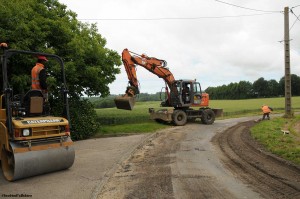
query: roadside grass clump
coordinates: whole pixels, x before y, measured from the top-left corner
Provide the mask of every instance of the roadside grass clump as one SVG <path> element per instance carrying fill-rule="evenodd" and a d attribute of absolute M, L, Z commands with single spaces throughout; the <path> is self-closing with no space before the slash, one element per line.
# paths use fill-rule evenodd
<path fill-rule="evenodd" d="M 97 133 L 95 137 L 115 136 L 129 135 L 134 134 L 139 134 L 143 133 L 152 132 L 161 129 L 170 127 L 168 126 L 170 125 L 159 124 L 161 123 L 148 122 L 144 122 L 142 123 L 128 124 L 124 124 L 108 126 L 103 126 L 100 128 L 100 132 L 102 133 Z"/>
<path fill-rule="evenodd" d="M 100 128 L 95 137 L 108 136 L 108 135 L 115 136 L 127 134 L 146 133 L 169 127 L 169 125 L 165 125 L 151 120 L 150 119 L 148 111 L 149 108 L 159 108 L 159 102 L 137 102 L 134 107 L 134 109 L 130 111 L 128 110 L 123 110 L 114 108 L 96 109 L 97 116 L 97 120 L 100 124 Z"/>
<path fill-rule="evenodd" d="M 149 116 L 148 109 L 151 108 L 159 108 L 159 102 L 137 102 L 134 107 L 133 110 L 125 110 L 114 108 L 112 108 L 96 109 L 97 117 L 97 121 L 102 125 L 116 125 L 127 124 L 136 123 L 147 122 L 151 121 Z"/>
<path fill-rule="evenodd" d="M 283 158 L 291 161 L 299 165 L 300 165 L 300 128 L 299 130 L 300 122 L 300 115 L 295 116 L 297 117 L 291 118 L 283 118 L 281 117 L 270 120 L 266 120 L 262 121 L 253 127 L 251 129 L 251 135 L 269 151 L 272 153 L 277 155 Z M 282 130 L 287 130 L 291 133 L 287 134 L 283 134 Z"/>

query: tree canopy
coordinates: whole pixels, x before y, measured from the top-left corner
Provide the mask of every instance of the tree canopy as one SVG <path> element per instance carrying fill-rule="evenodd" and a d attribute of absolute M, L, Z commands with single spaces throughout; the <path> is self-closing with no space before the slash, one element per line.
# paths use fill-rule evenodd
<path fill-rule="evenodd" d="M 285 92 L 284 91 L 285 84 L 284 77 L 281 78 L 279 82 L 273 79 L 269 80 L 265 80 L 262 76 L 252 83 L 247 81 L 241 81 L 237 83 L 232 83 L 225 85 L 214 87 L 208 87 L 205 91 L 210 95 L 210 99 L 243 99 L 258 98 L 273 97 L 284 96 Z M 300 77 L 292 73 L 291 78 L 291 90 L 293 96 L 300 96 Z"/>
<path fill-rule="evenodd" d="M 91 103 L 86 100 L 82 100 L 82 96 L 100 95 L 104 97 L 110 94 L 108 85 L 116 79 L 116 74 L 120 73 L 121 57 L 117 52 L 106 47 L 106 39 L 99 34 L 96 24 L 83 23 L 77 20 L 77 14 L 67 9 L 66 5 L 61 4 L 56 0 L 0 0 L 0 42 L 4 42 L 8 43 L 10 49 L 32 51 L 55 54 L 61 57 L 65 64 L 65 70 L 67 85 L 69 92 L 69 96 L 72 131 L 71 135 L 75 139 L 83 139 L 89 137 L 97 131 L 99 125 L 96 121 L 96 113 Z M 8 72 L 9 83 L 15 93 L 23 94 L 30 90 L 31 84 L 31 70 L 38 58 L 23 55 L 13 56 L 9 63 Z M 59 114 L 63 102 L 60 98 L 60 86 L 61 78 L 59 65 L 54 61 L 50 59 L 46 64 L 49 76 L 47 79 L 52 114 L 57 115 Z"/>
<path fill-rule="evenodd" d="M 99 34 L 96 24 L 89 24 L 80 22 L 76 19 L 77 14 L 67 9 L 67 7 L 56 0 L 1 0 L 0 9 L 0 41 L 9 43 L 9 48 L 23 50 L 37 51 L 42 52 L 56 54 L 63 58 L 65 65 L 68 88 L 71 96 L 76 97 L 84 95 L 98 95 L 105 96 L 109 95 L 109 89 L 108 84 L 115 80 L 115 75 L 120 72 L 121 59 L 116 51 L 106 48 L 106 39 Z M 17 68 L 11 68 L 11 83 L 22 90 L 30 87 L 30 71 L 36 60 L 31 57 L 21 57 L 17 60 L 14 60 L 12 64 L 17 65 Z M 51 72 L 50 85 L 55 88 L 57 71 L 54 66 Z M 50 62 L 49 65 L 54 64 Z"/>

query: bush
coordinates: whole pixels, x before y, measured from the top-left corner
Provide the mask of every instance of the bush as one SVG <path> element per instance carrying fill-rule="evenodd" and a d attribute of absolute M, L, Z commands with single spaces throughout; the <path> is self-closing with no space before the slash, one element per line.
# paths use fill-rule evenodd
<path fill-rule="evenodd" d="M 71 136 L 73 140 L 79 140 L 86 139 L 92 136 L 96 133 L 100 126 L 98 122 L 96 120 L 97 117 L 96 112 L 92 103 L 85 99 L 73 98 L 71 98 L 70 100 L 69 98 L 70 116 L 71 132 Z M 61 110 L 62 105 L 60 101 L 56 99 L 56 104 L 54 99 L 52 103 L 50 104 L 54 104 L 53 108 L 52 109 L 52 113 L 55 115 L 60 115 L 62 108 Z"/>

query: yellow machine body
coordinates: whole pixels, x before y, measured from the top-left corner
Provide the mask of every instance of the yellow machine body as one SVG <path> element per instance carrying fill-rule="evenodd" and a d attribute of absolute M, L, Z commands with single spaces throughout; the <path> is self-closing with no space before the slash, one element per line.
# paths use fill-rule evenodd
<path fill-rule="evenodd" d="M 8 134 L 5 123 L 7 118 L 1 116 L 5 115 L 1 114 L 0 133 L 0 145 L 2 146 L 2 150 L 0 150 L 0 157 L 3 174 L 8 181 L 12 181 L 28 177 L 65 169 L 71 167 L 75 158 L 75 153 L 69 131 L 68 122 L 65 118 L 49 116 L 43 117 L 17 118 L 13 118 L 12 123 L 13 121 L 14 132 L 13 139 Z M 1 113 L 5 112 L 5 109 L 1 109 Z"/>
<path fill-rule="evenodd" d="M 2 79 L 2 87 L 0 98 L 0 159 L 2 171 L 5 178 L 9 181 L 13 181 L 24 178 L 38 175 L 69 168 L 74 164 L 75 154 L 70 134 L 70 119 L 68 99 L 68 92 L 64 70 L 63 60 L 57 55 L 35 52 L 9 49 L 4 49 L 1 55 Z M 58 88 L 61 92 L 62 107 L 61 116 L 52 116 L 50 112 L 50 104 L 42 91 L 38 89 L 29 89 L 25 96 L 23 92 L 17 93 L 18 89 L 11 86 L 10 82 L 12 74 L 8 73 L 8 68 L 17 67 L 21 66 L 8 65 L 10 59 L 18 54 L 29 55 L 30 57 L 43 56 L 56 60 L 61 68 L 61 81 Z"/>

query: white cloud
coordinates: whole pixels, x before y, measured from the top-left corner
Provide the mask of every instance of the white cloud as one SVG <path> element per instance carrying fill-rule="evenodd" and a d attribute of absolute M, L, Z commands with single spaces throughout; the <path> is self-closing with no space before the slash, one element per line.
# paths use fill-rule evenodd
<path fill-rule="evenodd" d="M 283 29 L 284 25 L 282 13 L 268 13 L 239 8 L 212 0 L 114 0 L 110 1 L 98 0 L 60 0 L 60 2 L 66 4 L 68 8 L 78 14 L 78 19 L 162 19 L 160 20 L 109 20 L 87 21 L 91 23 L 97 22 L 100 34 L 107 39 L 107 47 L 121 53 L 124 48 L 140 54 L 144 53 L 150 56 L 166 60 L 176 79 L 197 79 L 204 89 L 210 86 L 216 86 L 244 80 L 253 82 L 261 77 L 278 80 L 284 75 L 284 45 L 278 41 L 283 40 Z M 231 0 L 223 0 L 226 2 L 244 7 L 268 11 L 283 11 L 285 6 L 293 7 L 300 4 L 298 0 L 283 1 L 279 0 L 249 0 L 245 1 Z M 300 75 L 300 23 L 293 14 L 290 14 L 290 27 L 296 21 L 290 33 L 291 43 L 291 72 Z M 159 91 L 164 84 L 162 80 L 138 66 L 138 75 L 141 86 L 141 92 L 153 93 Z M 125 70 L 122 68 L 122 73 L 117 75 L 117 79 L 110 87 L 113 94 L 123 93 L 128 82 Z M 206 17 L 237 16 L 255 14 L 264 14 L 255 16 L 212 18 L 200 18 Z M 298 16 L 300 12 L 300 6 L 293 9 L 294 13 Z M 167 20 L 162 18 L 181 18 L 176 20 Z M 198 18 L 186 20 L 182 18 Z"/>

